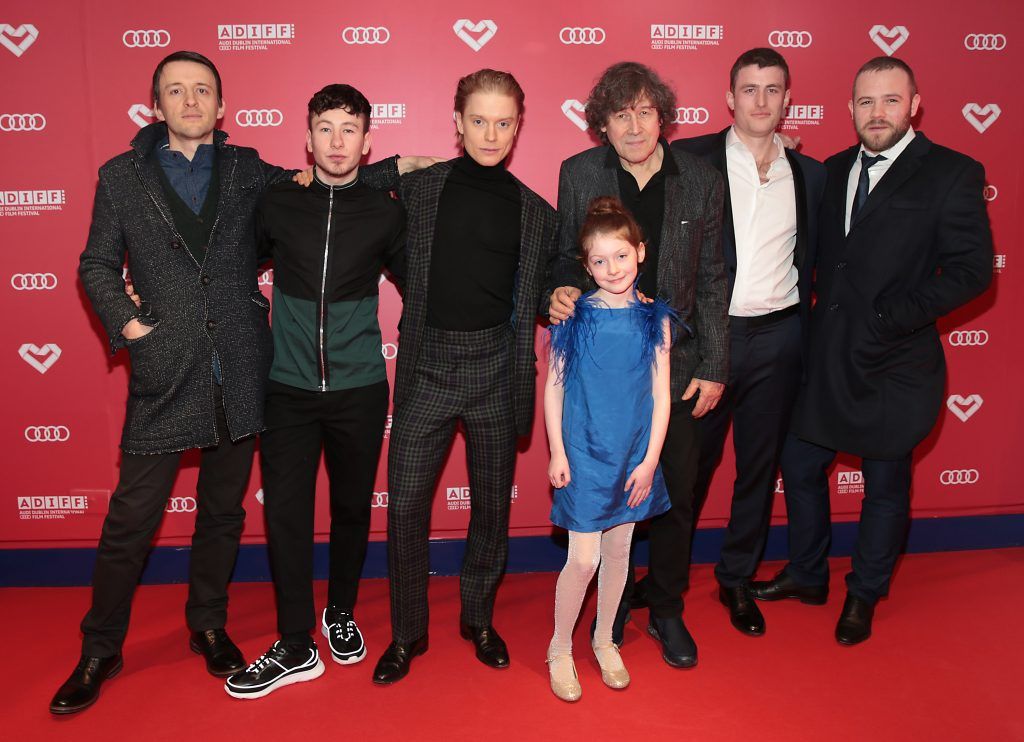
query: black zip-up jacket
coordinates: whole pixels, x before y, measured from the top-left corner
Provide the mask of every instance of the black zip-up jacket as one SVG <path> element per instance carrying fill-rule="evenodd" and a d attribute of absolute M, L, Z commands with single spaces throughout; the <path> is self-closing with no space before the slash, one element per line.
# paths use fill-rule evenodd
<path fill-rule="evenodd" d="M 385 265 L 399 283 L 404 279 L 405 215 L 401 205 L 387 193 L 374 190 L 358 180 L 346 186 L 330 186 L 316 178 L 307 189 L 292 182 L 281 182 L 268 190 L 257 208 L 256 225 L 260 261 L 274 261 L 273 318 L 274 360 L 270 375 L 273 381 L 309 391 L 330 391 L 371 385 L 386 379 L 377 314 L 379 277 Z"/>

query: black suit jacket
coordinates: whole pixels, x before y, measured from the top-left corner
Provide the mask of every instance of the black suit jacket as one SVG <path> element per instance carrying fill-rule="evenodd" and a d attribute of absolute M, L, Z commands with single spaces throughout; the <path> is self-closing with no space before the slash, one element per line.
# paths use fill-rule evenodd
<path fill-rule="evenodd" d="M 442 163 L 398 177 L 396 160 L 391 158 L 359 172 L 373 187 L 392 187 L 397 183 L 400 196 L 407 213 L 407 261 L 394 395 L 394 406 L 400 405 L 411 388 L 426 320 L 430 261 L 440 197 L 454 161 Z M 536 365 L 534 329 L 543 291 L 549 281 L 549 269 L 556 261 L 557 218 L 554 209 L 544 200 L 514 177 L 521 194 L 520 258 L 515 287 L 515 309 L 510 321 L 516 334 L 512 368 L 513 400 L 517 434 L 526 436 L 531 429 L 534 412 Z"/>
<path fill-rule="evenodd" d="M 826 160 L 828 178 L 822 211 L 816 286 L 817 300 L 812 316 L 808 374 L 793 417 L 792 431 L 813 443 L 871 458 L 890 459 L 905 457 L 931 430 L 941 409 L 946 370 L 936 320 L 986 290 L 992 274 L 992 239 L 983 196 L 984 172 L 981 164 L 964 155 L 935 144 L 919 132 L 878 183 L 844 236 L 848 177 L 859 152 L 857 145 Z"/>
<path fill-rule="evenodd" d="M 798 286 L 805 367 L 807 342 L 809 335 L 810 315 L 813 277 L 818 235 L 818 213 L 825 188 L 826 170 L 820 162 L 787 148 L 785 153 L 793 173 L 796 205 L 797 231 L 794 259 L 798 272 Z M 718 133 L 678 140 L 671 146 L 701 157 L 722 174 L 724 183 L 722 247 L 727 279 L 727 306 L 731 301 L 737 269 L 736 243 L 732 212 L 726 155 L 726 137 L 731 126 Z"/>
<path fill-rule="evenodd" d="M 726 283 L 721 254 L 722 180 L 719 174 L 699 159 L 676 147 L 664 143 L 666 156 L 674 157 L 679 173 L 666 176 L 664 216 L 657 264 L 658 292 L 694 329 L 695 337 L 679 337 L 672 348 L 670 367 L 672 398 L 678 401 L 693 377 L 726 384 L 728 376 L 728 331 Z M 560 220 L 558 285 L 572 285 L 585 289 L 592 287 L 579 261 L 578 235 L 591 200 L 600 196 L 620 197 L 617 172 L 619 165 L 609 157 L 610 144 L 587 150 L 563 161 L 559 177 L 558 209 Z"/>

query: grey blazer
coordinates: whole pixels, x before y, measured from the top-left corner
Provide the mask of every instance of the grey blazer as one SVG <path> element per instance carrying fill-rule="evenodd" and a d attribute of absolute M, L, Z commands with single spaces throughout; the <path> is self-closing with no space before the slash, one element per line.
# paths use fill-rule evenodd
<path fill-rule="evenodd" d="M 680 172 L 666 177 L 664 214 L 657 269 L 659 297 L 667 301 L 694 330 L 693 338 L 681 333 L 671 352 L 671 386 L 673 399 L 679 399 L 693 377 L 725 384 L 728 378 L 728 325 L 726 293 L 727 287 L 721 248 L 723 185 L 721 175 L 704 161 L 662 141 L 666 155 L 674 158 Z M 578 236 L 590 200 L 600 196 L 620 196 L 617 175 L 618 163 L 610 144 L 587 150 L 563 161 L 559 174 L 558 207 L 560 221 L 558 270 L 552 286 L 572 285 L 588 291 L 592 286 L 578 259 Z"/>
<path fill-rule="evenodd" d="M 263 430 L 263 398 L 273 350 L 268 321 L 269 304 L 258 289 L 252 215 L 258 198 L 267 184 L 285 176 L 287 172 L 262 162 L 254 149 L 226 145 L 226 133 L 215 131 L 219 179 L 219 196 L 215 222 L 204 261 L 200 265 L 184 246 L 159 181 L 153 150 L 167 134 L 163 122 L 146 126 L 133 140 L 131 150 L 108 161 L 100 170 L 88 243 L 80 258 L 79 273 L 85 292 L 107 331 L 112 352 L 126 346 L 132 362 L 121 447 L 125 452 L 144 454 L 172 452 L 219 444 L 215 416 L 212 360 L 215 349 L 221 365 L 223 400 L 228 428 L 233 441 Z M 133 317 L 155 328 L 142 338 L 127 342 L 120 332 Z M 125 294 L 122 270 L 126 255 L 135 288 L 144 301 L 139 310 Z"/>

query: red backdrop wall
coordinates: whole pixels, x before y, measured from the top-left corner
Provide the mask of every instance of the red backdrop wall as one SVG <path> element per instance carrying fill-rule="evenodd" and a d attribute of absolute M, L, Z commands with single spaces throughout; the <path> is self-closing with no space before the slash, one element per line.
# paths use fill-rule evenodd
<path fill-rule="evenodd" d="M 510 167 L 522 180 L 553 202 L 559 162 L 595 143 L 582 128 L 581 103 L 605 66 L 628 58 L 652 65 L 677 88 L 680 108 L 670 139 L 715 131 L 731 122 L 725 102 L 729 68 L 738 54 L 751 46 L 777 46 L 793 68 L 792 108 L 782 128 L 802 139 L 802 152 L 821 159 L 855 141 L 847 108 L 853 72 L 868 57 L 895 52 L 915 68 L 924 103 L 916 125 L 936 141 L 972 155 L 988 169 L 986 193 L 996 241 L 995 280 L 988 294 L 941 323 L 949 364 L 948 403 L 936 432 L 920 447 L 914 474 L 914 517 L 1022 512 L 1024 499 L 1015 480 L 1014 445 L 1020 439 L 1024 392 L 1013 380 L 1024 354 L 1013 328 L 1024 311 L 1024 299 L 1010 288 L 1021 231 L 1021 96 L 1010 86 L 1024 67 L 1024 10 L 999 0 L 982 0 L 939 8 L 925 0 L 912 0 L 881 10 L 807 0 L 759 3 L 652 0 L 625 8 L 618 3 L 567 4 L 536 1 L 487 5 L 451 0 L 326 6 L 231 0 L 205 4 L 165 3 L 6 0 L 0 14 L 0 314 L 0 368 L 5 389 L 0 441 L 5 486 L 0 494 L 0 547 L 92 545 L 95 541 L 116 479 L 127 370 L 124 354 L 113 358 L 76 279 L 77 258 L 86 240 L 98 165 L 125 149 L 140 126 L 151 120 L 149 82 L 154 65 L 172 49 L 194 49 L 214 58 L 223 75 L 226 112 L 222 125 L 233 142 L 256 147 L 267 162 L 304 168 L 305 106 L 312 92 L 333 81 L 355 84 L 375 103 L 371 160 L 397 152 L 455 156 L 451 103 L 457 77 L 484 66 L 511 70 L 527 92 L 525 117 Z M 538 404 L 538 421 L 518 460 L 511 525 L 515 536 L 549 531 L 546 445 Z M 439 482 L 432 527 L 435 537 L 461 537 L 469 519 L 463 440 L 458 438 Z M 197 461 L 186 458 L 159 539 L 164 544 L 186 543 L 192 528 Z M 856 461 L 843 459 L 833 475 L 833 512 L 837 519 L 852 519 L 859 510 L 861 483 Z M 721 526 L 727 513 L 733 462 L 728 452 L 713 486 L 701 525 Z M 390 282 L 382 285 L 383 351 L 392 374 L 400 300 Z M 374 496 L 373 539 L 384 539 L 387 499 L 386 443 Z M 253 470 L 245 540 L 263 539 L 258 470 Z M 326 535 L 326 502 L 321 496 L 317 532 Z M 269 296 L 271 273 L 260 278 Z M 775 518 L 785 517 L 780 497 Z"/>

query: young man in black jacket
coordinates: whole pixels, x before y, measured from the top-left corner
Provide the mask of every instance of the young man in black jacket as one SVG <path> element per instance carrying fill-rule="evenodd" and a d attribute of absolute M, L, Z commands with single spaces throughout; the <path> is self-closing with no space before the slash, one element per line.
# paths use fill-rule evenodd
<path fill-rule="evenodd" d="M 331 536 L 328 602 L 320 623 L 335 662 L 351 665 L 363 659 L 367 651 L 353 614 L 368 539 L 371 497 L 382 441 L 389 395 L 377 316 L 379 275 L 384 266 L 400 281 L 404 274 L 405 215 L 401 206 L 385 191 L 373 190 L 359 179 L 359 163 L 370 147 L 370 104 L 360 92 L 347 84 L 326 86 L 310 99 L 307 147 L 314 157 L 313 181 L 308 188 L 288 180 L 268 189 L 256 212 L 256 232 L 261 260 L 273 259 L 275 272 L 272 327 L 275 351 L 264 412 L 267 429 L 261 440 L 261 462 L 268 544 L 277 600 L 279 640 L 250 667 L 226 680 L 225 691 L 235 698 L 260 698 L 282 686 L 317 678 L 325 670 L 310 632 L 316 625 L 312 584 L 315 487 L 321 452 L 325 453 L 330 483 Z"/>

